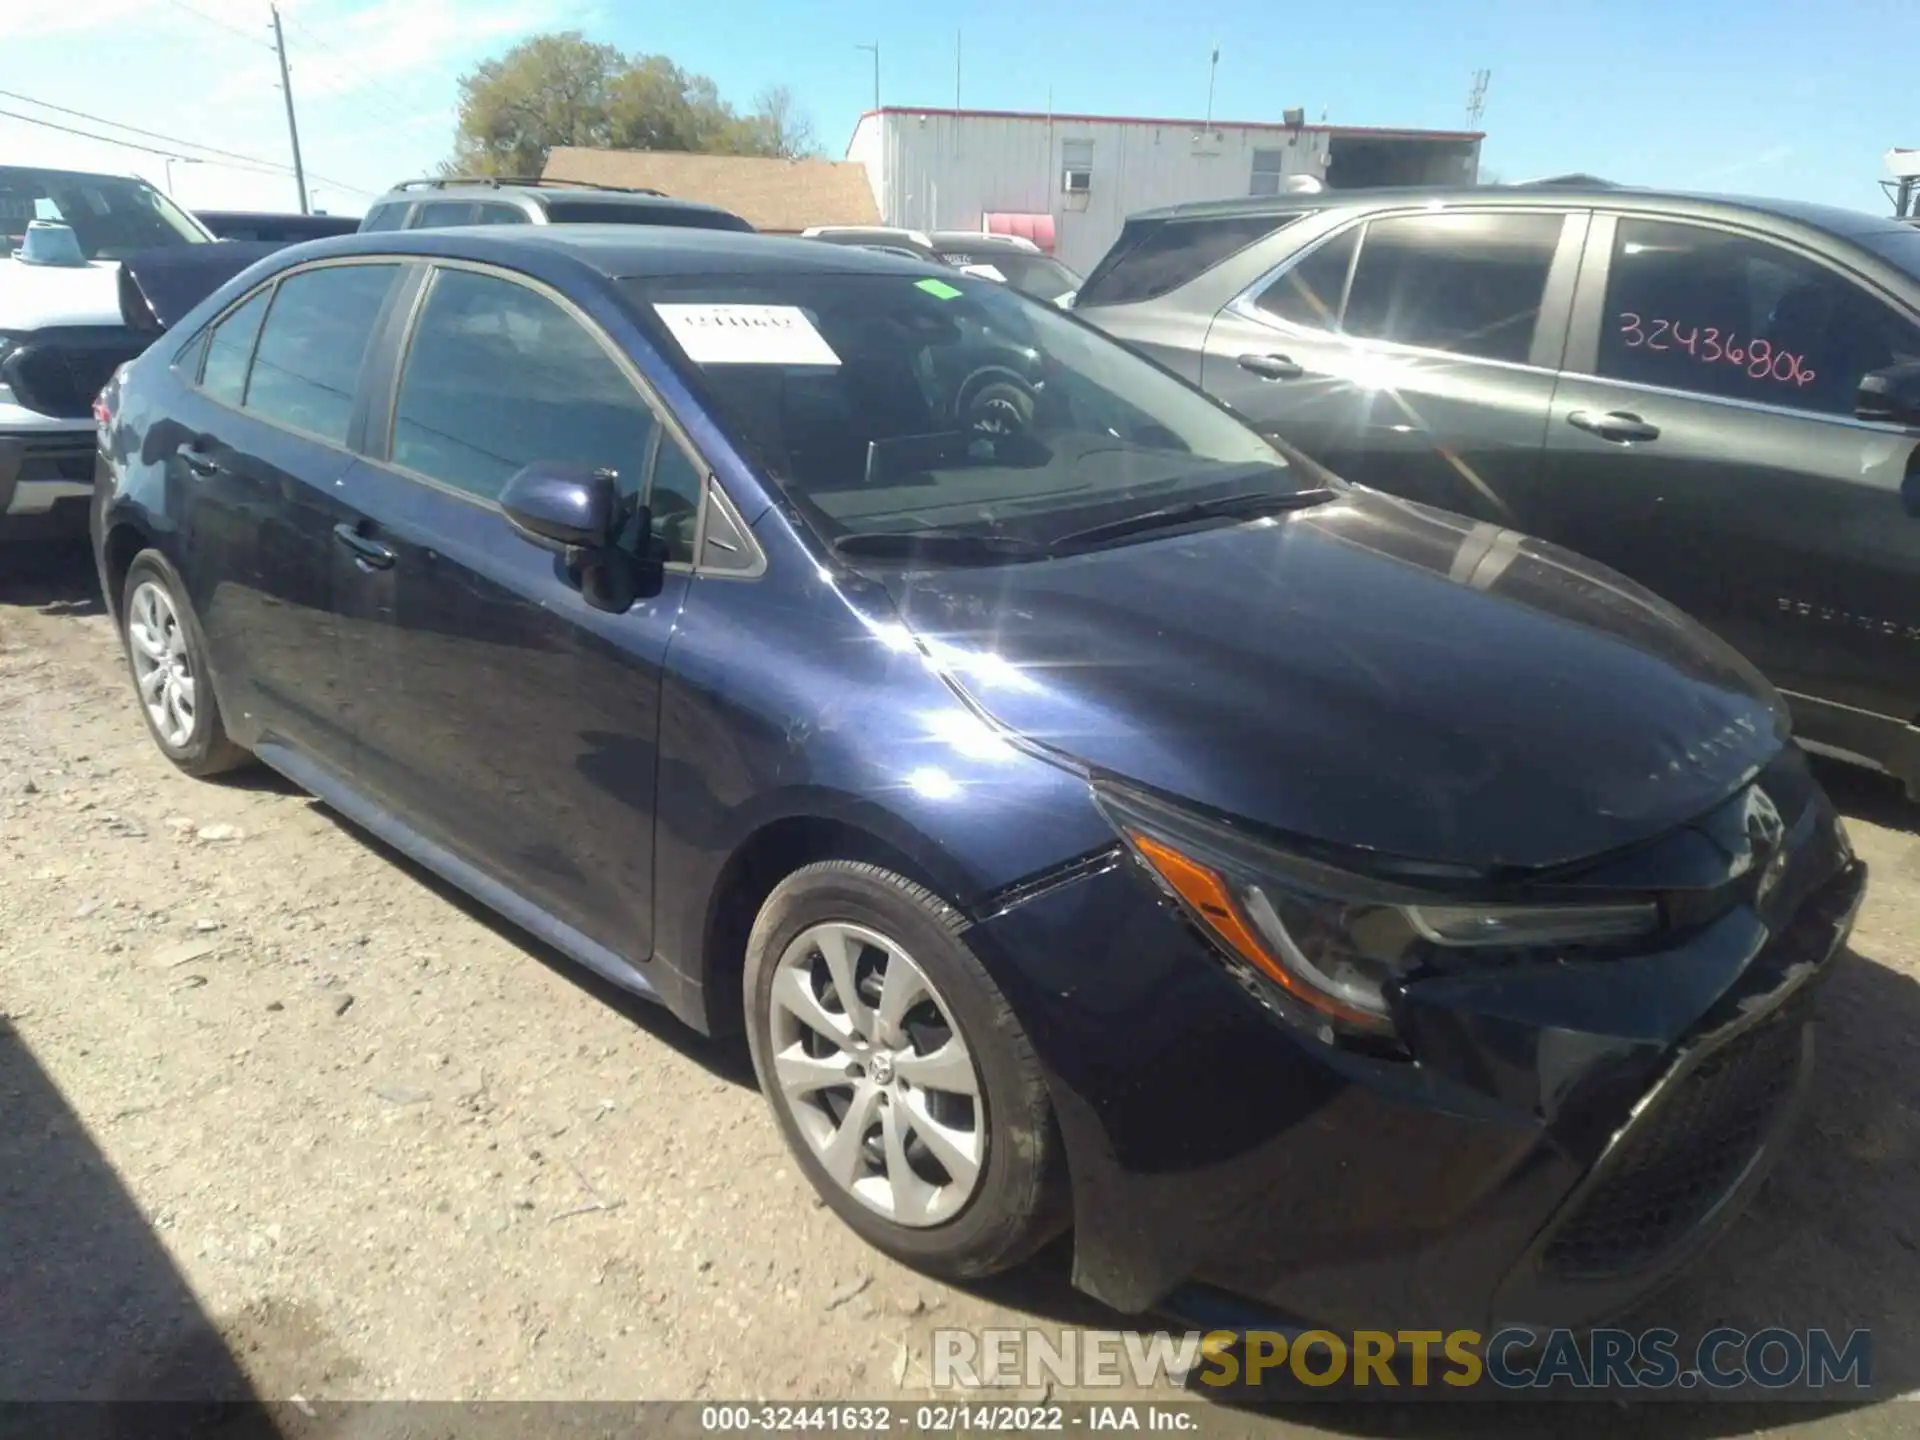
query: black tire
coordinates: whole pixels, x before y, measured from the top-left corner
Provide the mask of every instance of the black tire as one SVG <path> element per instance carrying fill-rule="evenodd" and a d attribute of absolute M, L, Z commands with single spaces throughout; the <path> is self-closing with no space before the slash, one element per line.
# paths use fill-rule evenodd
<path fill-rule="evenodd" d="M 139 711 L 157 748 L 182 772 L 202 779 L 252 764 L 255 757 L 229 737 L 220 714 L 204 634 L 185 594 L 185 588 L 173 568 L 159 552 L 147 549 L 134 557 L 122 586 L 120 629 L 130 674 L 139 701 L 139 676 L 134 662 L 131 619 L 135 598 L 143 584 L 154 584 L 164 590 L 182 630 L 189 669 L 195 680 L 193 725 L 184 744 L 174 745 L 156 728 L 144 702 L 139 703 Z"/>
<path fill-rule="evenodd" d="M 850 1227 L 882 1252 L 923 1271 L 955 1279 L 981 1278 L 1019 1265 L 1064 1229 L 1070 1212 L 1063 1151 L 1039 1063 L 1015 1014 L 963 939 L 965 919 L 926 888 L 874 864 L 837 860 L 811 864 L 791 874 L 774 889 L 759 912 L 748 942 L 744 978 L 747 1027 L 756 1074 L 789 1149 L 820 1196 Z M 858 924 L 879 932 L 905 947 L 943 999 L 977 1066 L 984 1104 L 985 1160 L 979 1183 L 962 1210 L 941 1224 L 923 1228 L 901 1225 L 863 1204 L 831 1179 L 800 1132 L 772 1072 L 772 988 L 782 953 L 804 930 L 828 920 Z"/>

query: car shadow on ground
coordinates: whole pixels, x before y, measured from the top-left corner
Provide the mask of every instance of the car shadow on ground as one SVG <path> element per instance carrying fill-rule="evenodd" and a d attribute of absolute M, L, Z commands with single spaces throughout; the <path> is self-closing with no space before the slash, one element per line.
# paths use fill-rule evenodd
<path fill-rule="evenodd" d="M 10 1018 L 0 1014 L 0 1298 L 0 1432 L 14 1419 L 41 1433 L 108 1436 L 204 1433 L 250 1437 L 278 1435 L 272 1417 L 247 1405 L 258 1398 L 234 1353 L 169 1256 L 157 1232 Z"/>
<path fill-rule="evenodd" d="M 100 587 L 87 541 L 62 539 L 36 544 L 12 543 L 0 544 L 0 604 L 34 609 L 47 614 L 95 615 L 104 613 Z"/>

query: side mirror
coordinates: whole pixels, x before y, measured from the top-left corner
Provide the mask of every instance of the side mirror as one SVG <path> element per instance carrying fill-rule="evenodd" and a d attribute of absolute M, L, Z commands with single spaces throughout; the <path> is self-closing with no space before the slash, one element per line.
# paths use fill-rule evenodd
<path fill-rule="evenodd" d="M 1857 391 L 1855 414 L 1858 419 L 1920 428 L 1920 362 L 1907 362 L 1869 373 L 1862 378 Z"/>
<path fill-rule="evenodd" d="M 527 541 L 563 555 L 570 551 L 604 551 L 616 537 L 621 506 L 615 475 L 610 471 L 537 461 L 515 474 L 503 489 L 499 502 L 511 527 Z"/>
<path fill-rule="evenodd" d="M 511 477 L 498 499 L 509 525 L 522 538 L 559 556 L 569 577 L 589 604 L 612 613 L 625 613 L 642 593 L 656 593 L 661 575 L 660 564 L 630 554 L 619 546 L 620 535 L 632 524 L 643 537 L 651 527 L 647 508 L 629 506 L 622 500 L 613 471 L 538 460 Z"/>

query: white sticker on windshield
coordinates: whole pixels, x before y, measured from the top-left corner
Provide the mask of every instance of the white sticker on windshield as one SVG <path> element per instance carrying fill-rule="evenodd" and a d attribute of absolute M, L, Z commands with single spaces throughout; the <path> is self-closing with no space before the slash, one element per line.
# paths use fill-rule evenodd
<path fill-rule="evenodd" d="M 757 364 L 839 366 L 841 360 L 798 306 L 755 304 L 655 304 L 654 309 L 695 364 Z"/>

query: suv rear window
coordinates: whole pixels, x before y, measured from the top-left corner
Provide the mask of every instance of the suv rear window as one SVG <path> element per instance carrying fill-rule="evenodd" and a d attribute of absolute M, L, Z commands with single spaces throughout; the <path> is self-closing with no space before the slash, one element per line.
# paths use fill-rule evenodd
<path fill-rule="evenodd" d="M 1128 222 L 1115 246 L 1094 270 L 1076 296 L 1075 308 L 1140 302 L 1162 296 L 1202 274 L 1243 249 L 1302 217 L 1299 213 L 1271 214 Z"/>

